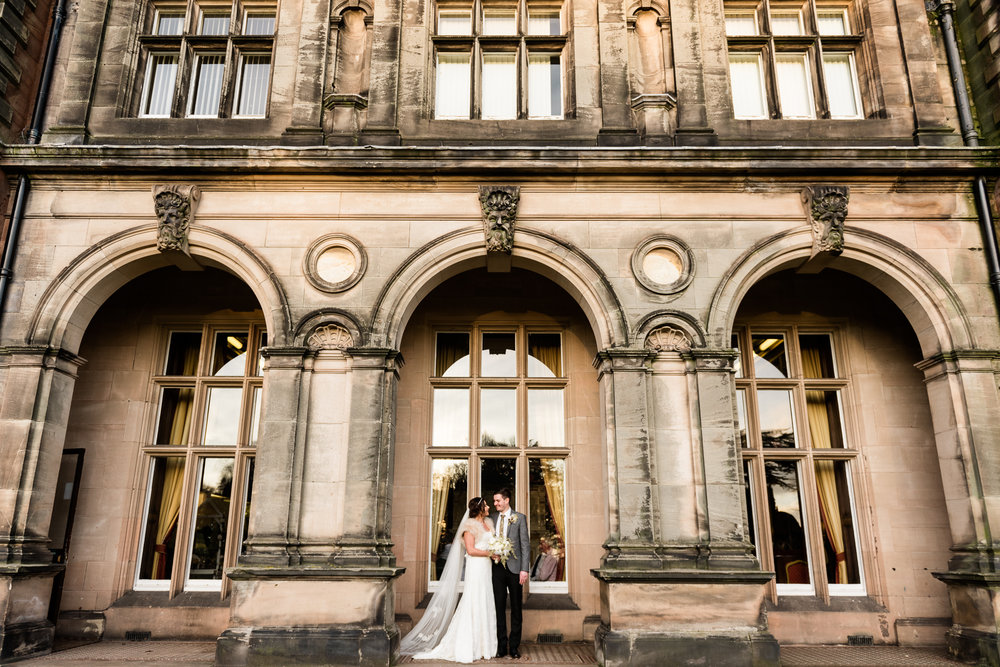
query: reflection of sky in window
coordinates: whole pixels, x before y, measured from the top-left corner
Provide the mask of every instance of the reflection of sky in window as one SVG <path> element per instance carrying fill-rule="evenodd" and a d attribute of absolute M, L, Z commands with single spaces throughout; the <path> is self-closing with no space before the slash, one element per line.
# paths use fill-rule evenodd
<path fill-rule="evenodd" d="M 467 377 L 469 374 L 469 366 L 470 356 L 466 355 L 456 361 L 447 368 L 441 377 Z"/>
<path fill-rule="evenodd" d="M 432 445 L 453 445 L 468 446 L 469 389 L 434 389 L 434 416 L 432 440 Z"/>
<path fill-rule="evenodd" d="M 229 491 L 228 487 L 232 480 L 233 462 L 233 458 L 205 458 L 204 461 L 201 488 L 201 492 L 227 496 L 229 495 Z"/>
<path fill-rule="evenodd" d="M 529 446 L 564 446 L 563 419 L 563 391 L 559 390 L 528 390 L 529 436 Z"/>
<path fill-rule="evenodd" d="M 528 377 L 556 377 L 553 371 L 544 363 L 533 356 L 529 355 L 527 361 Z"/>
<path fill-rule="evenodd" d="M 517 372 L 514 337 L 513 333 L 483 333 L 482 338 L 482 375 L 494 377 L 510 377 L 515 376 Z"/>
<path fill-rule="evenodd" d="M 741 447 L 747 447 L 746 436 L 746 415 L 745 394 L 745 390 L 738 390 L 736 393 L 738 425 L 741 441 Z"/>
<path fill-rule="evenodd" d="M 775 479 L 771 480 L 771 490 L 777 510 L 792 515 L 801 527 L 802 523 L 800 503 L 798 492 L 798 476 L 796 463 L 783 463 L 773 462 L 772 473 L 776 473 L 776 476 L 780 477 L 780 483 L 775 483 Z"/>
<path fill-rule="evenodd" d="M 211 388 L 209 392 L 204 441 L 204 445 L 235 445 L 238 437 L 239 415 L 242 392 L 242 388 Z"/>
<path fill-rule="evenodd" d="M 774 378 L 786 378 L 785 374 L 776 366 L 758 355 L 754 353 L 754 371 L 757 378 L 769 379 Z"/>
<path fill-rule="evenodd" d="M 242 353 L 225 363 L 215 374 L 215 376 L 223 376 L 227 377 L 234 376 L 241 376 L 245 374 L 246 354 Z"/>
<path fill-rule="evenodd" d="M 776 436 L 794 433 L 791 399 L 791 392 L 787 390 L 761 390 L 757 392 L 760 421 L 760 426 L 765 446 L 794 446 L 794 439 L 787 442 L 779 442 Z"/>
<path fill-rule="evenodd" d="M 483 445 L 513 446 L 515 442 L 516 412 L 516 391 L 512 389 L 485 389 L 481 390 L 480 418 L 481 422 L 481 441 Z"/>

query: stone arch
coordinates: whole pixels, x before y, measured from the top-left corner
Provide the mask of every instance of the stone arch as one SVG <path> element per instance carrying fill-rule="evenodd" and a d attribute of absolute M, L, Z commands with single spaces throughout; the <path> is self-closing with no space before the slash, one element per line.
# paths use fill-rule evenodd
<path fill-rule="evenodd" d="M 667 309 L 652 312 L 646 315 L 637 325 L 634 334 L 632 346 L 636 348 L 640 348 L 645 345 L 649 335 L 658 329 L 669 327 L 683 333 L 691 342 L 692 347 L 705 347 L 707 343 L 707 338 L 701 325 L 694 317 L 683 311 Z"/>
<path fill-rule="evenodd" d="M 471 227 L 454 231 L 430 242 L 407 258 L 389 279 L 377 299 L 372 312 L 368 345 L 398 348 L 403 331 L 410 316 L 425 296 L 447 279 L 465 271 L 486 266 L 486 251 L 481 227 Z M 624 310 L 608 278 L 596 263 L 577 248 L 541 231 L 519 228 L 515 234 L 511 266 L 532 271 L 549 279 L 567 291 L 580 306 L 592 328 L 599 348 L 625 346 L 629 340 L 629 329 Z"/>
<path fill-rule="evenodd" d="M 26 343 L 42 344 L 76 353 L 89 321 L 104 301 L 120 287 L 139 275 L 172 264 L 168 256 L 157 250 L 157 225 L 148 225 L 129 229 L 99 241 L 70 262 L 49 285 L 39 301 L 26 334 Z M 242 241 L 220 231 L 200 226 L 191 226 L 189 236 L 190 255 L 203 264 L 225 270 L 243 280 L 255 295 L 261 305 L 272 345 L 284 345 L 289 338 L 290 313 L 286 296 L 271 267 Z"/>
<path fill-rule="evenodd" d="M 943 276 L 922 257 L 888 237 L 863 229 L 846 227 L 843 253 L 830 263 L 829 267 L 852 274 L 868 282 L 888 296 L 904 314 L 916 334 L 925 358 L 943 351 L 974 348 L 975 344 L 969 320 L 959 298 Z M 713 296 L 708 316 L 708 334 L 716 346 L 728 346 L 729 337 L 738 308 L 749 289 L 761 279 L 780 270 L 797 267 L 810 257 L 812 250 L 812 232 L 807 227 L 774 235 L 759 242 L 745 252 L 730 268 L 722 278 Z"/>
<path fill-rule="evenodd" d="M 364 340 L 365 330 L 362 324 L 349 312 L 336 308 L 323 308 L 309 313 L 298 321 L 292 335 L 292 344 L 298 346 L 307 346 L 310 337 L 318 330 L 327 326 L 338 326 L 347 332 L 354 344 L 359 344 Z"/>

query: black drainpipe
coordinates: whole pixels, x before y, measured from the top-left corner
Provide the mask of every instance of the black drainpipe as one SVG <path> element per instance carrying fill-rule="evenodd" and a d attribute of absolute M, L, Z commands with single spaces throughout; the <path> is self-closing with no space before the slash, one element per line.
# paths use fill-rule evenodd
<path fill-rule="evenodd" d="M 931 0 L 925 3 L 927 10 L 936 16 L 941 27 L 951 79 L 953 86 L 964 145 L 971 147 L 978 147 L 980 142 L 973 123 L 970 103 L 954 22 L 954 4 L 952 0 Z M 991 214 L 985 178 L 978 174 L 973 181 L 973 190 L 984 247 L 985 256 L 989 273 L 989 280 L 998 309 L 1000 309 L 1000 252 L 995 229 Z"/>
<path fill-rule="evenodd" d="M 42 76 L 40 81 L 30 129 L 27 140 L 27 144 L 36 144 L 40 141 L 42 124 L 47 103 L 62 27 L 65 17 L 65 0 L 57 0 L 54 12 L 52 28 L 49 37 Z M 10 280 L 13 275 L 13 264 L 30 183 L 27 175 L 20 175 L 11 219 L 4 245 L 3 265 L 0 269 L 0 325 L 2 325 L 2 315 Z"/>

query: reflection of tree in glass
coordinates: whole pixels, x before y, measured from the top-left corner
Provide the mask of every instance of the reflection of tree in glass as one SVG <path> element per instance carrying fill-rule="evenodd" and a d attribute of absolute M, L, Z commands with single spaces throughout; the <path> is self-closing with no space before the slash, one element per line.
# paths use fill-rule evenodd
<path fill-rule="evenodd" d="M 783 429 L 775 429 L 773 430 L 765 431 L 761 434 L 763 446 L 767 448 L 795 448 L 795 443 L 794 432 Z"/>
<path fill-rule="evenodd" d="M 768 488 L 772 489 L 776 487 L 795 492 L 797 493 L 798 487 L 797 472 L 794 463 L 771 460 L 765 460 L 765 474 Z M 773 503 L 773 497 L 771 499 Z"/>

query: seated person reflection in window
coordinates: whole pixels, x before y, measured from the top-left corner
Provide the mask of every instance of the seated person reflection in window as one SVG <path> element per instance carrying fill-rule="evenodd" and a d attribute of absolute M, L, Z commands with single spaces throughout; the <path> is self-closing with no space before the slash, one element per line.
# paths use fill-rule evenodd
<path fill-rule="evenodd" d="M 536 558 L 532 567 L 531 574 L 531 580 L 536 581 L 553 581 L 557 580 L 557 575 L 559 562 L 559 558 L 552 554 L 552 549 L 546 537 L 541 537 L 539 544 L 539 554 Z"/>

